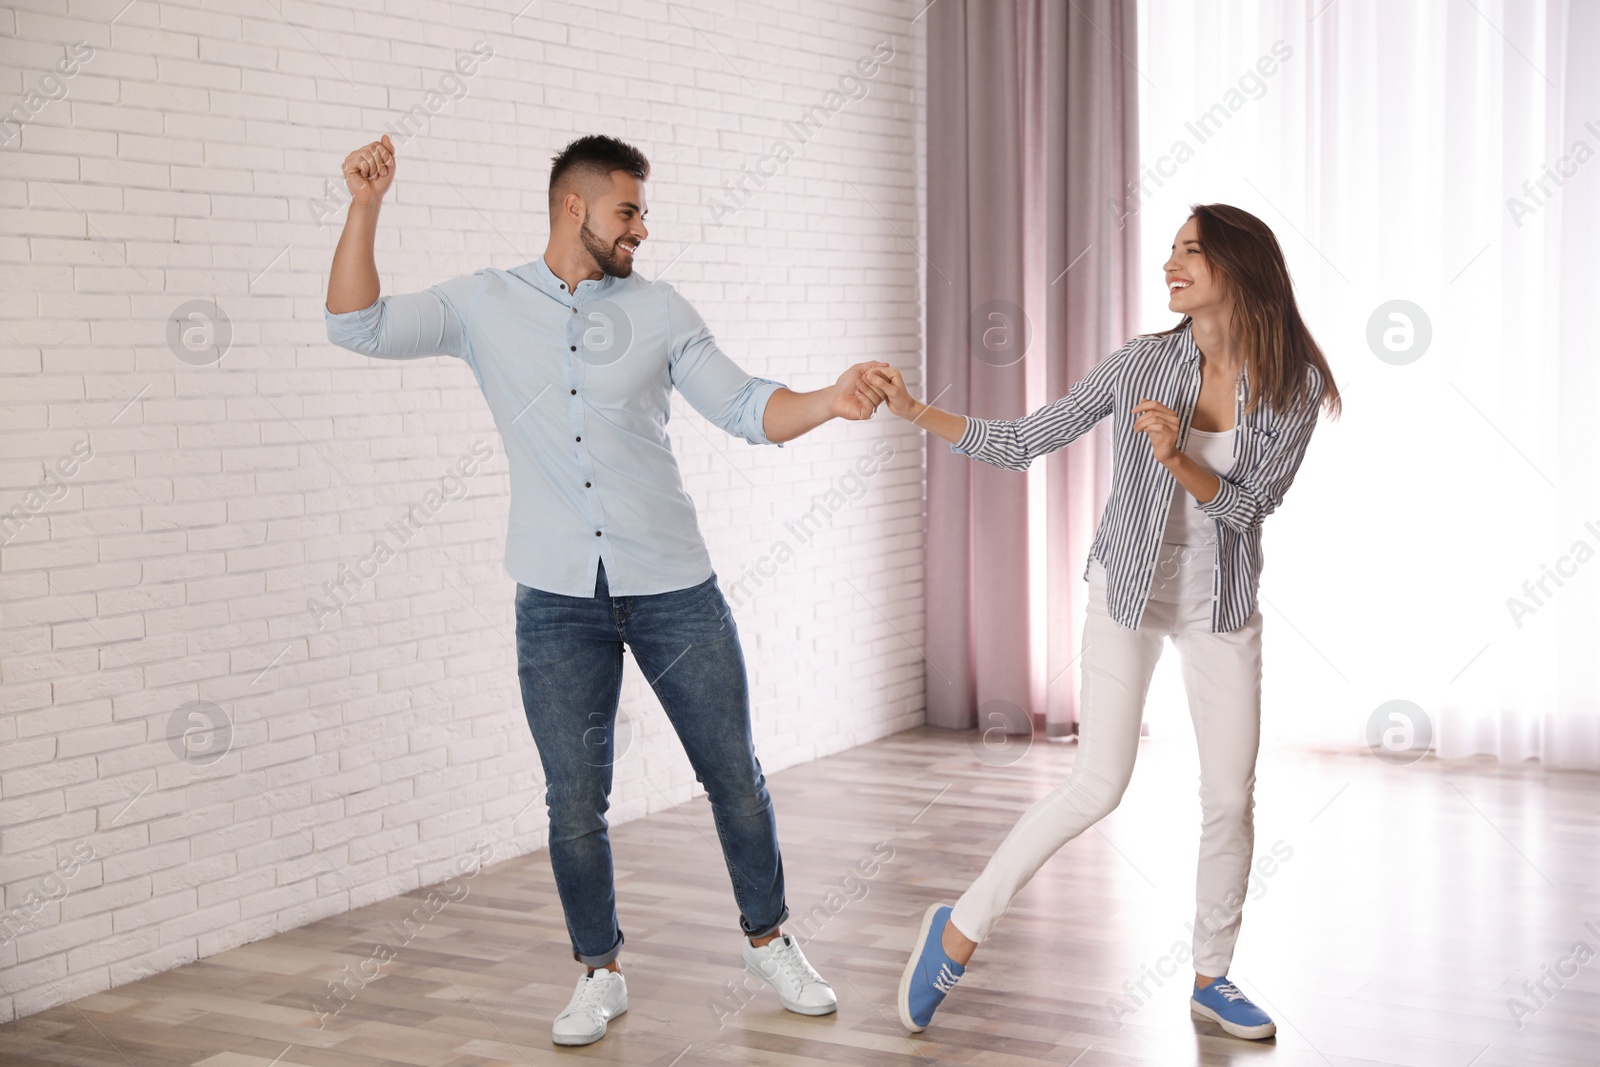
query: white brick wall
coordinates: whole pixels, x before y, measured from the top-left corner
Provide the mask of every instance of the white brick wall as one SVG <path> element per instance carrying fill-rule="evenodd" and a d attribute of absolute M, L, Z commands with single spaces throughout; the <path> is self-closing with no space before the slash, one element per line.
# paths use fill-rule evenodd
<path fill-rule="evenodd" d="M 327 198 L 342 156 L 418 106 L 433 117 L 406 139 L 377 244 L 385 290 L 407 291 L 490 264 L 513 267 L 543 251 L 548 159 L 572 135 L 607 131 L 638 143 L 653 159 L 651 239 L 640 270 L 675 282 L 749 371 L 815 389 L 863 357 L 914 367 L 920 357 L 921 0 L 533 0 L 392 3 L 219 0 L 35 0 L 0 11 L 0 510 L 0 538 L 0 886 L 0 1021 L 13 1018 L 441 879 L 483 839 L 503 858 L 544 845 L 540 776 L 518 697 L 510 636 L 513 586 L 501 566 L 508 483 L 502 447 L 469 370 L 448 358 L 408 364 L 369 361 L 326 343 L 322 315 L 325 274 L 344 213 Z M 921 722 L 920 439 L 885 413 L 871 424 L 832 424 L 782 449 L 747 447 L 676 403 L 673 438 L 726 592 L 738 598 L 763 763 L 775 771 Z M 635 738 L 618 766 L 613 815 L 624 820 L 683 801 L 697 787 L 658 706 L 630 660 L 623 701 Z M 306 606 L 475 445 L 494 450 L 483 469 L 322 629 Z M 895 53 L 766 186 L 717 226 L 711 201 L 828 94 L 881 41 Z M 231 323 L 232 345 L 216 365 L 167 340 L 178 307 L 213 300 Z M 231 721 L 232 743 L 180 758 L 168 740 L 192 701 L 214 704 Z M 494 51 L 468 78 L 443 82 L 480 41 Z M 827 525 L 804 541 L 789 531 L 820 500 Z M 780 538 L 796 555 L 773 566 Z"/>

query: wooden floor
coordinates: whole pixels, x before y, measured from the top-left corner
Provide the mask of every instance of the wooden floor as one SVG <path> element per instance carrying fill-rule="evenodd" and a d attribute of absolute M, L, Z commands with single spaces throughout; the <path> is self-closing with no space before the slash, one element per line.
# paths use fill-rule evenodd
<path fill-rule="evenodd" d="M 548 1027 L 577 980 L 544 853 L 491 866 L 405 943 L 390 923 L 418 906 L 420 894 L 380 903 L 0 1027 L 3 1067 L 71 1064 L 98 1067 L 381 1067 L 599 1063 L 669 1065 L 956 1065 L 1402 1064 L 1447 1067 L 1534 1067 L 1600 1063 L 1600 777 L 1481 762 L 1393 767 L 1366 755 L 1269 748 L 1261 756 L 1257 797 L 1257 855 L 1288 856 L 1253 883 L 1232 975 L 1279 1023 L 1274 1041 L 1238 1041 L 1187 1014 L 1187 970 L 1172 966 L 1172 946 L 1187 944 L 1199 815 L 1192 738 L 1144 741 L 1134 782 L 1118 811 L 1065 848 L 1021 895 L 926 1034 L 908 1037 L 896 1020 L 892 997 L 917 917 L 931 900 L 954 900 L 1027 804 L 1069 773 L 1076 749 L 1040 742 L 1009 768 L 979 762 L 961 734 L 919 729 L 772 776 L 795 922 L 809 914 L 807 953 L 841 997 L 836 1016 L 810 1019 L 783 1012 L 770 990 L 741 997 L 736 919 L 704 798 L 614 831 L 631 1009 L 599 1044 L 573 1051 L 551 1047 Z M 312 1003 L 345 966 L 356 975 L 379 941 L 396 947 L 394 958 L 319 1027 Z"/>

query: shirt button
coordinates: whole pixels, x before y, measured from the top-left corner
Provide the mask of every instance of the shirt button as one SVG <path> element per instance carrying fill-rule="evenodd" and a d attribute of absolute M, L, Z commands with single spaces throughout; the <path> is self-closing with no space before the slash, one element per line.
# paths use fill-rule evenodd
<path fill-rule="evenodd" d="M 601 536 L 601 531 L 596 531 L 595 534 L 596 538 Z"/>
<path fill-rule="evenodd" d="M 577 442 L 581 442 L 581 436 L 576 436 L 575 439 Z"/>
<path fill-rule="evenodd" d="M 585 488 L 589 488 L 592 487 L 592 483 L 586 481 L 584 484 Z"/>
<path fill-rule="evenodd" d="M 570 346 L 570 351 L 575 352 L 576 350 L 576 346 Z"/>
<path fill-rule="evenodd" d="M 576 395 L 576 389 L 570 389 L 571 395 Z"/>

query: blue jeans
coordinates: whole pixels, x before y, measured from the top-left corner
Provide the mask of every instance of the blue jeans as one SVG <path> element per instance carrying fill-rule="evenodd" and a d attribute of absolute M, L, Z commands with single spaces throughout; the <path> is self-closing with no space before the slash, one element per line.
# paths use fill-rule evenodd
<path fill-rule="evenodd" d="M 518 585 L 516 603 L 518 670 L 525 711 L 546 774 L 550 858 L 575 958 L 590 967 L 604 966 L 619 954 L 623 941 L 615 909 L 614 873 L 606 818 L 612 781 L 615 730 L 625 642 L 675 728 L 698 780 L 704 784 L 746 937 L 763 937 L 776 931 L 788 914 L 773 808 L 752 740 L 747 676 L 734 620 L 713 576 L 696 587 L 652 595 L 611 597 L 602 563 L 594 597 L 569 597 Z"/>

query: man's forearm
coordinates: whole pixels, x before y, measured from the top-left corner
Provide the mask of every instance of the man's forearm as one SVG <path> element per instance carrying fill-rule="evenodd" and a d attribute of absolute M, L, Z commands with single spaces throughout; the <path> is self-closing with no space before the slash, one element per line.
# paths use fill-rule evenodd
<path fill-rule="evenodd" d="M 374 244 L 376 227 L 381 201 L 352 201 L 348 209 L 346 221 L 335 252 L 329 278 L 327 307 L 330 312 L 339 314 L 370 307 L 380 294 L 380 281 L 375 262 Z"/>
<path fill-rule="evenodd" d="M 836 386 L 830 386 L 822 389 L 803 393 L 781 388 L 772 393 L 763 411 L 763 431 L 771 442 L 780 443 L 792 440 L 814 429 L 833 417 L 831 405 Z"/>

